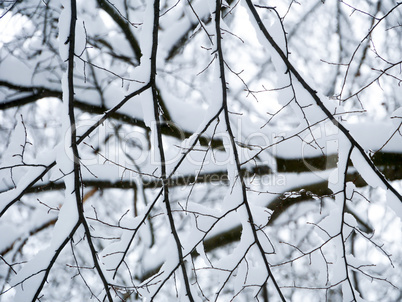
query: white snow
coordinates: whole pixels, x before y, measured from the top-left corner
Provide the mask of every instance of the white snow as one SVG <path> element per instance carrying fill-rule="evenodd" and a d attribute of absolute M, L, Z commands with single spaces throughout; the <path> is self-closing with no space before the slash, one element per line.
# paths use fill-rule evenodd
<path fill-rule="evenodd" d="M 393 192 L 388 189 L 386 191 L 386 200 L 388 205 L 395 213 L 402 221 L 402 202 Z"/>
<path fill-rule="evenodd" d="M 351 159 L 352 161 L 354 166 L 366 182 L 371 186 L 375 188 L 379 187 L 385 189 L 385 184 L 381 182 L 381 181 L 377 175 L 369 165 L 358 150 L 355 147 L 351 155 Z"/>

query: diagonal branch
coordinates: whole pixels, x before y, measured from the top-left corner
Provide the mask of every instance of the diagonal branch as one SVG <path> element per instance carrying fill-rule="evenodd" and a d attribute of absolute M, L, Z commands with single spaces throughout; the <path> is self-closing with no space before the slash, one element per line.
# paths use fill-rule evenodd
<path fill-rule="evenodd" d="M 118 12 L 116 7 L 107 0 L 97 0 L 98 5 L 112 18 L 121 29 L 123 32 L 134 54 L 137 61 L 138 62 L 139 62 L 142 55 L 140 47 L 137 40 L 134 36 L 130 28 L 129 23 L 130 23 L 128 20 L 124 19 L 122 15 Z"/>
<path fill-rule="evenodd" d="M 37 301 L 38 298 L 43 288 L 43 287 L 47 280 L 47 278 L 53 266 L 61 252 L 69 241 L 70 241 L 73 236 L 80 225 L 80 222 L 77 222 L 71 231 L 68 237 L 66 237 L 60 245 L 55 251 L 53 256 L 49 262 L 48 266 L 46 267 L 44 275 L 41 281 L 33 298 L 32 301 L 33 302 Z"/>
<path fill-rule="evenodd" d="M 256 22 L 260 30 L 264 36 L 279 55 L 289 71 L 291 72 L 303 87 L 310 95 L 313 98 L 317 105 L 324 113 L 329 119 L 332 123 L 335 126 L 344 134 L 352 145 L 352 147 L 356 148 L 364 160 L 380 180 L 385 187 L 389 190 L 402 202 L 402 197 L 377 168 L 372 161 L 368 156 L 362 147 L 354 138 L 344 126 L 336 119 L 326 107 L 314 89 L 310 87 L 304 79 L 290 62 L 287 57 L 282 50 L 269 33 L 260 17 L 255 8 L 251 0 L 246 0 L 247 6 Z M 397 6 L 401 5 L 402 3 L 398 3 Z"/>

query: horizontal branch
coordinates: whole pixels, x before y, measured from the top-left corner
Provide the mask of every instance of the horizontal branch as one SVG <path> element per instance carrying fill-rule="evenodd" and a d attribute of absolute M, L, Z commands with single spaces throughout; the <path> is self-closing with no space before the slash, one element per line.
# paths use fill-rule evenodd
<path fill-rule="evenodd" d="M 336 155 L 332 155 L 328 157 L 324 156 L 308 158 L 290 159 L 276 158 L 277 164 L 277 172 L 272 171 L 270 167 L 265 165 L 254 166 L 249 169 L 241 169 L 243 177 L 250 178 L 278 174 L 313 172 L 319 172 L 334 168 L 336 163 Z M 400 169 L 402 162 L 402 153 L 391 153 L 379 152 L 373 157 L 373 161 L 379 170 L 389 181 L 402 180 L 402 169 Z M 216 171 L 209 173 L 191 174 L 173 177 L 167 180 L 169 187 L 186 186 L 196 183 L 212 183 L 217 182 L 228 183 L 227 171 Z M 113 181 L 93 179 L 83 179 L 84 186 L 89 187 L 96 187 L 102 189 L 114 188 L 125 189 L 131 189 L 136 188 L 134 180 L 127 180 Z M 64 183 L 61 181 L 57 182 L 51 182 L 31 187 L 26 193 L 34 193 L 47 191 L 64 189 Z M 160 188 L 162 185 L 162 180 L 155 178 L 143 177 L 141 178 L 143 189 L 149 189 Z M 348 181 L 352 181 L 358 187 L 362 187 L 367 185 L 363 178 L 356 172 L 350 172 Z M 311 167 L 314 167 L 315 171 L 311 171 Z M 354 165 L 349 163 L 351 167 Z"/>
<path fill-rule="evenodd" d="M 15 107 L 23 106 L 37 101 L 47 97 L 54 97 L 61 100 L 62 96 L 62 92 L 44 87 L 34 87 L 18 86 L 8 82 L 0 81 L 0 86 L 1 86 L 16 90 L 20 92 L 27 92 L 31 94 L 8 101 L 4 100 L 2 103 L 0 100 L 0 110 L 3 110 Z M 113 111 L 108 116 L 113 119 L 126 123 L 130 125 L 139 127 L 144 129 L 148 129 L 145 123 L 142 119 L 136 118 L 124 113 Z M 164 124 L 161 124 L 161 128 L 162 134 L 172 137 L 180 139 L 184 137 L 189 137 L 194 133 L 180 129 L 176 123 L 175 127 L 171 127 L 172 122 Z M 78 99 L 75 99 L 74 104 L 76 108 L 91 114 L 103 114 L 110 109 L 100 105 L 94 105 Z M 200 144 L 204 146 L 210 146 L 213 148 L 223 148 L 222 140 L 214 138 L 211 142 L 207 137 L 200 137 Z M 163 111 L 167 112 L 167 108 Z"/>
<path fill-rule="evenodd" d="M 309 185 L 297 186 L 277 194 L 279 195 L 267 204 L 267 208 L 273 211 L 269 223 L 271 225 L 284 213 L 292 206 L 302 202 L 312 201 L 314 197 L 332 196 L 332 191 L 328 189 L 328 181 L 321 181 Z M 207 239 L 203 242 L 205 253 L 240 240 L 242 228 L 239 224 L 231 229 L 213 236 Z M 136 189 L 136 182 L 128 181 L 122 181 L 116 182 L 93 180 L 82 180 L 85 187 L 94 187 L 100 189 L 116 188 L 121 189 Z M 196 183 L 208 183 L 219 181 L 229 183 L 226 172 L 214 172 L 216 173 L 201 174 L 197 179 Z M 26 193 L 31 193 L 65 189 L 64 182 L 59 182 L 46 185 L 33 187 Z M 186 176 L 173 178 L 168 182 L 169 186 L 177 186 L 188 185 L 195 182 L 194 174 Z M 356 172 L 352 172 L 347 175 L 347 181 L 352 181 L 358 187 L 362 187 L 367 185 L 360 175 Z M 32 230 L 28 235 L 33 235 L 54 224 L 56 219 L 45 223 L 37 228 Z M 371 227 L 357 216 L 354 215 L 362 230 L 367 233 L 372 233 Z M 147 189 L 161 187 L 161 181 L 144 181 L 143 188 Z M 244 171 L 246 178 L 251 178 L 257 175 L 261 176 L 269 174 L 267 169 L 264 174 L 262 169 L 254 172 L 250 172 Z M 144 274 L 141 278 L 144 280 L 151 276 L 159 270 L 159 267 Z M 10 251 L 14 243 L 11 243 L 9 247 L 5 247 L 0 253 L 1 256 Z M 297 192 L 298 194 L 291 197 L 285 198 L 283 194 L 287 192 Z M 398 179 L 402 179 L 402 171 L 395 166 L 397 172 L 394 176 L 400 175 Z M 194 250 L 193 256 L 198 256 Z"/>

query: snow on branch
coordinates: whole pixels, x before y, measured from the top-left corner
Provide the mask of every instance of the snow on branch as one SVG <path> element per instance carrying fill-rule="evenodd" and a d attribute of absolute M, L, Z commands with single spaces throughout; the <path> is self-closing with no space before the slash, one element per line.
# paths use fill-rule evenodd
<path fill-rule="evenodd" d="M 0 247 L 0 299 L 7 301 L 69 300 L 120 301 L 329 301 L 400 300 L 401 268 L 401 141 L 400 76 L 401 4 L 386 0 L 377 3 L 333 1 L 281 1 L 272 6 L 248 0 L 142 1 L 105 0 L 87 1 L 80 0 L 44 1 L 25 0 L 5 5 L 0 15 L 0 82 Z"/>

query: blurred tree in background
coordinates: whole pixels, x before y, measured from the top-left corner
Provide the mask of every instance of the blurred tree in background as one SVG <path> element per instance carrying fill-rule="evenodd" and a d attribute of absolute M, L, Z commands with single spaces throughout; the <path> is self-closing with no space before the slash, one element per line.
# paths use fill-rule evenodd
<path fill-rule="evenodd" d="M 0 301 L 396 301 L 401 301 L 402 267 L 402 132 L 402 65 L 402 4 L 389 0 L 224 1 L 216 0 L 26 0 L 0 1 Z"/>

